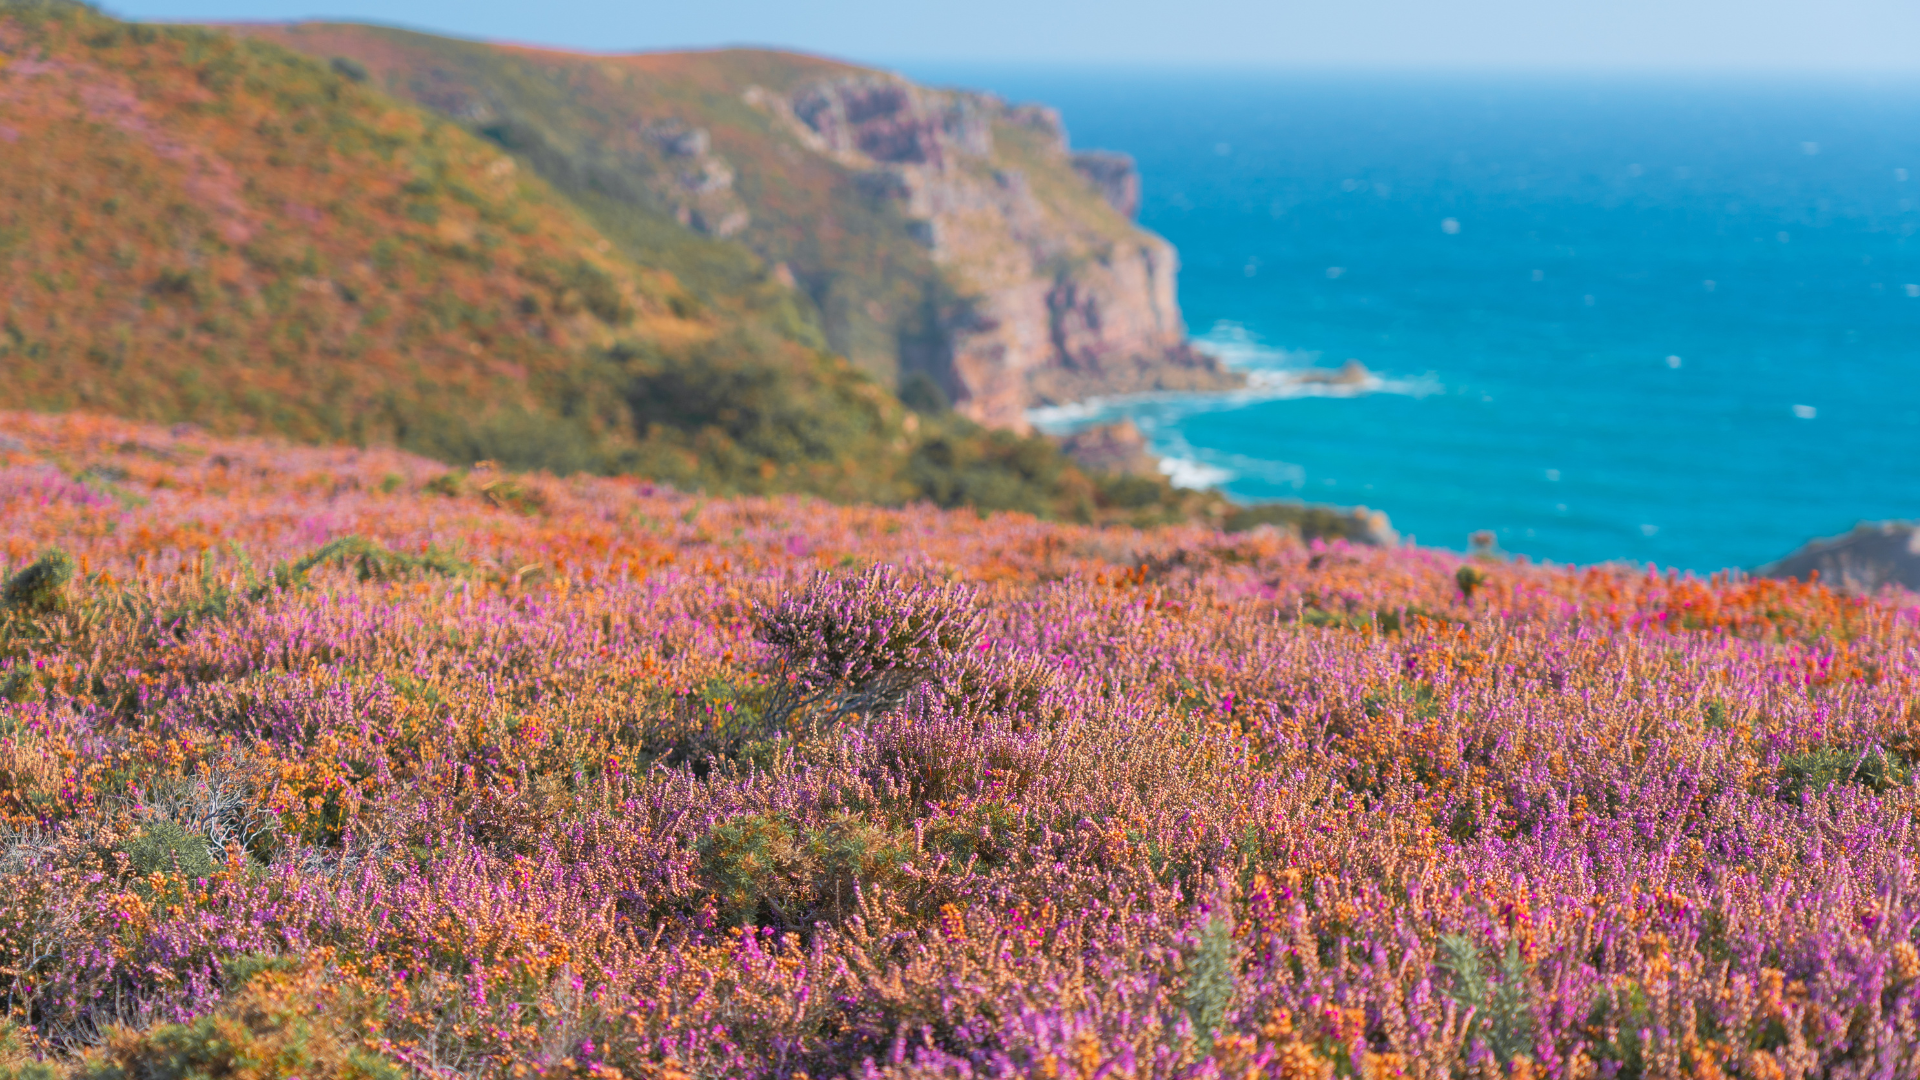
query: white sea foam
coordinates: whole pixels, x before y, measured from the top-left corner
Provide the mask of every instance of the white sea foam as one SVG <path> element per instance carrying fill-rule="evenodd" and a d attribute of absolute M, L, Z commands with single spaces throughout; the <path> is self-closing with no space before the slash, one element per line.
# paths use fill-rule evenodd
<path fill-rule="evenodd" d="M 1268 400 L 1311 397 L 1347 398 L 1376 393 L 1388 393 L 1422 397 L 1441 392 L 1445 388 L 1430 374 L 1410 378 L 1385 376 L 1369 371 L 1358 382 L 1329 381 L 1337 370 L 1322 364 L 1323 353 L 1276 348 L 1262 343 L 1242 325 L 1223 321 L 1193 341 L 1196 348 L 1220 359 L 1226 366 L 1247 372 L 1250 386 L 1245 390 L 1216 395 L 1237 404 Z"/>
<path fill-rule="evenodd" d="M 1444 391 L 1432 374 L 1412 378 L 1388 377 L 1364 370 L 1357 377 L 1321 363 L 1321 354 L 1266 346 L 1242 326 L 1224 321 L 1193 341 L 1194 346 L 1247 375 L 1248 383 L 1243 389 L 1220 392 L 1162 392 L 1095 398 L 1080 402 L 1032 408 L 1025 415 L 1037 429 L 1052 434 L 1066 434 L 1091 425 L 1131 418 L 1142 430 L 1160 461 L 1160 471 L 1178 488 L 1208 488 L 1239 479 L 1255 480 L 1277 487 L 1303 488 L 1307 479 L 1300 465 L 1194 448 L 1177 435 L 1178 421 L 1200 413 L 1230 411 L 1261 402 L 1306 398 L 1352 398 L 1381 393 L 1421 397 Z"/>
<path fill-rule="evenodd" d="M 1247 375 L 1249 384 L 1242 389 L 1218 392 L 1157 392 L 1092 398 L 1084 401 L 1029 409 L 1025 417 L 1040 430 L 1059 435 L 1093 423 L 1110 422 L 1130 415 L 1147 428 L 1146 411 L 1168 420 L 1204 412 L 1227 411 L 1262 402 L 1306 398 L 1354 398 L 1382 392 L 1422 398 L 1445 389 L 1431 374 L 1409 378 L 1384 376 L 1369 371 L 1354 381 L 1336 380 L 1338 369 L 1320 365 L 1320 353 L 1281 349 L 1262 344 L 1240 325 L 1222 322 L 1193 342 L 1194 346 Z"/>
<path fill-rule="evenodd" d="M 1236 478 L 1234 471 L 1189 458 L 1168 456 L 1160 459 L 1159 470 L 1175 488 L 1204 489 L 1225 483 Z"/>

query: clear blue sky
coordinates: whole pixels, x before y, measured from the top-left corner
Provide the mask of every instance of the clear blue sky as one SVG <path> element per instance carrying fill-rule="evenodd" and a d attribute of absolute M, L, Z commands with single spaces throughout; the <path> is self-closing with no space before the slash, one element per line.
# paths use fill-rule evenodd
<path fill-rule="evenodd" d="M 1920 72 L 1920 0 L 937 0 L 673 0 L 669 2 L 478 0 L 105 0 L 108 10 L 126 17 L 179 20 L 280 20 L 313 17 L 379 21 L 455 35 L 614 51 L 751 44 L 801 49 L 882 64 L 932 61 L 1199 64 L 1433 69 L 1652 69 L 1670 71 Z"/>

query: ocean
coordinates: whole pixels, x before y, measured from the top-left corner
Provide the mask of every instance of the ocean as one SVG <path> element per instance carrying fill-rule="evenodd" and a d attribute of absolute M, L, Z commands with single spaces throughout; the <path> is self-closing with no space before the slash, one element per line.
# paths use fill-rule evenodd
<path fill-rule="evenodd" d="M 1491 529 L 1506 552 L 1561 564 L 1624 561 L 1701 572 L 1758 565 L 1859 522 L 1920 515 L 1920 82 L 1764 81 L 1735 79 L 1309 75 L 966 67 L 906 67 L 908 76 L 1060 107 L 1075 146 L 1131 152 L 1143 173 L 1142 223 L 1173 241 L 1182 253 L 1181 304 L 1197 341 L 1256 377 L 1248 393 L 1099 402 L 1033 414 L 1046 431 L 1133 417 L 1179 483 L 1216 485 L 1239 500 L 1296 499 L 1380 508 L 1417 543 L 1464 550 L 1472 532 Z M 1369 372 L 1357 385 L 1300 380 L 1298 371 L 1337 368 L 1352 359 Z"/>

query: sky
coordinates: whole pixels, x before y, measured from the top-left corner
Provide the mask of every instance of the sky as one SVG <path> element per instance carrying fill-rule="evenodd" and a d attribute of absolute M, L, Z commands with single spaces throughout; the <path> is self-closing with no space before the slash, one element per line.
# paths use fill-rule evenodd
<path fill-rule="evenodd" d="M 1896 75 L 1920 75 L 1920 0 L 943 0 L 646 0 L 545 0 L 104 0 L 108 11 L 128 18 L 191 21 L 326 18 L 381 22 L 459 36 L 607 51 L 750 45 L 798 49 L 879 64 L 946 62 L 1435 70 L 1609 70 Z"/>

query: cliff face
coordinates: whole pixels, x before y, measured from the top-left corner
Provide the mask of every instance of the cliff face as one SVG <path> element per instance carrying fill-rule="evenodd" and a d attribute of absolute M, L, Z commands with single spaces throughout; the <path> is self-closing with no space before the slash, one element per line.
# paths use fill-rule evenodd
<path fill-rule="evenodd" d="M 940 270 L 953 297 L 937 313 L 933 355 L 907 355 L 902 361 L 938 373 L 959 409 L 983 423 L 1021 428 L 1026 407 L 1099 395 L 1161 389 L 1212 389 L 1236 385 L 1234 375 L 1188 347 L 1176 293 L 1177 255 L 1170 244 L 1129 221 L 1138 204 L 1139 181 L 1130 159 L 1116 154 L 1070 154 L 1058 115 L 1042 108 L 1010 106 L 990 96 L 922 88 L 892 76 L 868 73 L 812 82 L 785 96 L 752 86 L 746 99 L 768 112 L 802 145 L 847 169 L 859 187 L 894 206 Z"/>
<path fill-rule="evenodd" d="M 1910 522 L 1863 522 L 1842 536 L 1813 540 L 1788 556 L 1755 571 L 1759 576 L 1810 580 L 1816 573 L 1821 581 L 1834 589 L 1868 595 L 1890 584 L 1920 592 L 1920 527 Z"/>
<path fill-rule="evenodd" d="M 600 57 L 463 42 L 377 28 L 318 24 L 238 29 L 326 58 L 345 58 L 383 88 L 433 108 L 510 151 L 577 201 L 638 262 L 672 239 L 656 222 L 738 244 L 756 255 L 767 276 L 802 293 L 829 345 L 889 383 L 921 371 L 943 386 L 959 412 L 989 425 L 1023 428 L 1025 408 L 1098 395 L 1162 389 L 1217 389 L 1239 384 L 1238 376 L 1188 348 L 1176 296 L 1177 257 L 1170 244 L 1133 224 L 1140 180 L 1124 155 L 1070 152 L 1058 114 L 1043 107 L 1010 105 L 988 95 L 924 88 L 897 76 L 803 56 L 752 51 Z"/>

